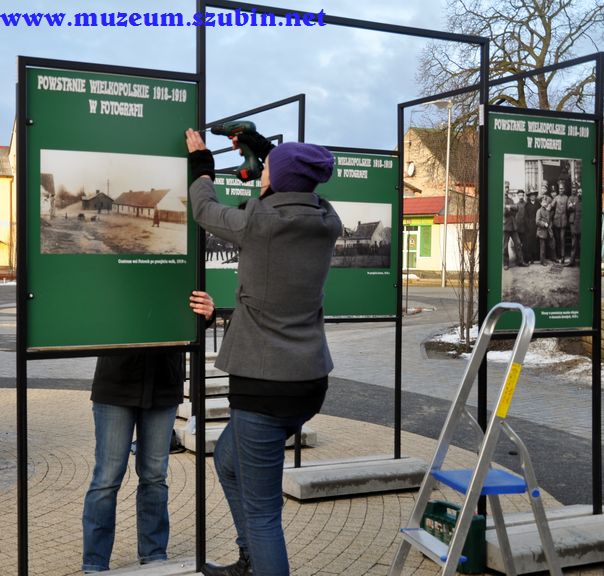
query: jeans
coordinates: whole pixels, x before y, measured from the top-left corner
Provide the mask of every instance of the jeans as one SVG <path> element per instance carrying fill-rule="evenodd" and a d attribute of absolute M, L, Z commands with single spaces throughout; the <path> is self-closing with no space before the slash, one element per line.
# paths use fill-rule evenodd
<path fill-rule="evenodd" d="M 150 409 L 142 409 L 93 403 L 96 445 L 93 477 L 84 501 L 83 520 L 83 571 L 96 572 L 108 570 L 115 534 L 117 494 L 126 471 L 135 427 L 137 436 L 136 470 L 139 480 L 136 499 L 137 519 L 138 555 L 141 563 L 167 559 L 166 550 L 169 536 L 168 489 L 166 482 L 171 438 L 177 407 Z"/>
<path fill-rule="evenodd" d="M 289 576 L 289 566 L 282 524 L 282 480 L 286 439 L 300 429 L 313 414 L 301 417 L 280 418 L 232 408 L 229 422 L 218 441 L 214 453 L 214 459 L 218 476 L 228 502 L 237 532 L 237 544 L 249 553 L 254 574 L 264 576 Z"/>

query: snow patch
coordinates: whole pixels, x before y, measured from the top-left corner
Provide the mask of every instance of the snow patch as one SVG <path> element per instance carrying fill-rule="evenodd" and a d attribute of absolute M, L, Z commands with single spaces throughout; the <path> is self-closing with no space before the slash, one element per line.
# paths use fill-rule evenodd
<path fill-rule="evenodd" d="M 530 343 L 524 362 L 524 366 L 541 366 L 571 362 L 577 363 L 578 365 L 570 369 L 568 373 L 577 376 L 585 372 L 585 370 L 590 369 L 591 363 L 585 356 L 566 354 L 559 349 L 557 339 L 555 338 L 541 338 Z M 451 344 L 461 344 L 462 340 L 459 333 L 459 329 L 456 327 L 447 332 L 435 337 L 434 340 Z M 513 350 L 507 350 L 505 351 L 491 351 L 486 354 L 489 361 L 505 363 L 509 362 Z M 475 324 L 470 331 L 470 339 L 473 343 L 478 336 L 478 328 Z M 470 357 L 470 353 L 464 353 L 459 356 L 466 359 Z"/>

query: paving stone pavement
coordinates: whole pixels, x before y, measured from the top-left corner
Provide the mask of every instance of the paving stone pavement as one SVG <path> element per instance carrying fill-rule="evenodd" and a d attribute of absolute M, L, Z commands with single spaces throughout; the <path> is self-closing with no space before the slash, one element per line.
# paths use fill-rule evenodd
<path fill-rule="evenodd" d="M 81 547 L 81 509 L 84 494 L 90 480 L 93 464 L 93 431 L 87 391 L 31 390 L 28 397 L 29 421 L 30 575 L 63 576 L 79 574 Z M 398 530 L 404 524 L 413 504 L 415 492 L 396 494 L 385 494 L 300 504 L 288 498 L 284 510 L 284 522 L 291 560 L 293 575 L 385 575 L 398 541 Z M 392 429 L 367 423 L 319 415 L 309 423 L 318 433 L 319 441 L 317 447 L 305 451 L 305 458 L 328 460 L 379 454 L 392 440 Z M 189 557 L 194 553 L 195 532 L 194 515 L 194 456 L 189 453 L 171 455 L 170 463 L 170 507 L 172 530 L 169 553 L 172 558 Z M 234 561 L 234 528 L 210 458 L 207 458 L 207 556 L 219 562 Z M 117 531 L 112 567 L 117 568 L 136 563 L 135 501 L 136 479 L 132 460 L 119 495 Z M 2 465 L 3 481 L 0 493 L 0 511 L 3 527 L 0 533 L 0 564 L 3 576 L 16 575 L 16 476 L 14 468 Z M 15 395 L 13 390 L 0 388 L 0 420 L 2 424 L 2 440 L 0 444 L 0 463 L 15 461 Z M 433 451 L 434 441 L 417 435 L 403 434 L 403 442 L 411 456 L 425 457 Z M 506 511 L 527 511 L 531 508 L 523 496 L 512 496 L 503 500 Z M 433 574 L 431 563 L 415 553 L 408 566 L 422 571 L 408 573 Z M 471 453 L 453 448 L 450 461 L 460 466 L 469 465 L 472 459 Z M 434 496 L 454 500 L 455 494 L 443 489 Z M 555 501 L 548 497 L 548 505 L 555 506 Z M 61 418 L 60 414 L 69 414 L 69 418 Z"/>
<path fill-rule="evenodd" d="M 89 380 L 95 364 L 93 359 L 73 359 L 58 361 L 37 361 L 28 363 L 29 377 L 57 381 L 52 388 L 32 387 L 28 392 L 29 500 L 29 556 L 31 576 L 66 576 L 81 573 L 81 507 L 93 468 L 93 429 L 88 391 L 80 384 Z M 284 509 L 284 520 L 293 576 L 385 576 L 399 541 L 398 531 L 408 518 L 416 493 L 409 492 L 301 503 L 287 498 Z M 9 381 L 14 378 L 14 353 L 0 351 L 0 576 L 17 576 L 16 443 L 16 394 Z M 336 364 L 334 376 L 391 387 L 394 379 L 394 328 L 390 324 L 328 325 L 329 340 Z M 318 434 L 318 446 L 304 450 L 304 460 L 331 460 L 375 455 L 387 452 L 393 441 L 392 428 L 367 422 L 318 414 L 309 424 Z M 410 317 L 404 332 L 404 387 L 440 398 L 450 398 L 458 384 L 456 360 L 427 361 L 418 344 L 426 335 L 455 322 L 441 309 L 434 311 L 435 321 L 429 328 Z M 194 455 L 184 452 L 170 456 L 170 506 L 172 529 L 169 552 L 171 558 L 192 558 L 195 548 L 194 492 L 195 484 Z M 210 458 L 206 460 L 207 556 L 213 560 L 226 563 L 235 560 L 234 528 Z M 128 567 L 136 564 L 135 494 L 136 478 L 133 458 L 119 495 L 117 532 L 112 568 Z M 401 441 L 407 455 L 430 459 L 435 441 L 417 434 L 403 433 Z M 404 575 L 436 576 L 437 566 L 413 551 L 405 568 Z M 0 308 L 0 334 L 14 333 L 14 308 Z M 528 502 L 522 495 L 503 498 L 503 507 L 508 512 L 530 510 Z M 450 456 L 451 465 L 468 466 L 473 458 L 469 452 L 453 447 Z M 595 566 L 565 571 L 576 576 L 604 576 L 604 566 Z M 456 500 L 457 496 L 443 488 L 434 497 Z M 546 393 L 538 406 L 532 405 L 533 413 L 550 409 L 540 405 L 551 400 Z M 556 417 L 565 409 L 564 399 L 551 409 Z M 546 506 L 555 507 L 556 501 L 547 494 Z M 511 410 L 520 410 L 523 402 L 515 400 Z M 548 421 L 548 414 L 535 416 Z M 288 451 L 287 459 L 291 463 L 293 454 Z"/>

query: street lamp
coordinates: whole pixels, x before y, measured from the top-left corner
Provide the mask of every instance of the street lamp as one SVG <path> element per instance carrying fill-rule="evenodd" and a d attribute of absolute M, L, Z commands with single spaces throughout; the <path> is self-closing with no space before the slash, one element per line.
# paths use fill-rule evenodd
<path fill-rule="evenodd" d="M 451 140 L 451 131 L 453 100 L 437 100 L 426 103 L 428 104 L 432 104 L 442 109 L 446 108 L 448 110 L 447 139 L 445 175 L 445 202 L 444 225 L 442 256 L 441 287 L 446 287 L 446 272 L 447 250 L 448 209 L 449 181 L 450 158 Z"/>

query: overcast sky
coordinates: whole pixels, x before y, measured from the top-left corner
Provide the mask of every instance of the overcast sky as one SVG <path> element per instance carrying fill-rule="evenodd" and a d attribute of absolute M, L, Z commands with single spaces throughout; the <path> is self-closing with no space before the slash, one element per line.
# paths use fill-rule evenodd
<path fill-rule="evenodd" d="M 40 172 L 53 174 L 55 193 L 63 186 L 72 194 L 76 194 L 83 188 L 87 196 L 99 190 L 115 198 L 120 194 L 130 190 L 137 191 L 154 189 L 170 189 L 186 197 L 187 183 L 186 159 L 182 158 L 74 151 L 52 150 L 42 150 Z"/>
<path fill-rule="evenodd" d="M 415 84 L 419 58 L 426 39 L 329 26 L 307 28 L 208 28 L 207 41 L 208 82 L 207 113 L 209 121 L 301 93 L 306 94 L 306 140 L 328 145 L 392 149 L 396 146 L 396 105 L 419 96 Z M 0 144 L 8 145 L 15 111 L 16 56 L 21 55 L 188 72 L 195 72 L 195 28 L 79 28 L 71 27 L 7 28 L 0 23 L 0 73 L 3 80 L 0 92 Z M 314 12 L 325 10 L 326 14 L 435 30 L 445 30 L 444 0 L 373 0 L 366 2 L 351 0 L 280 0 L 261 4 Z M 65 12 L 70 16 L 80 11 L 181 12 L 187 16 L 196 10 L 193 0 L 94 0 L 2 0 L 2 12 Z M 282 133 L 288 141 L 297 137 L 297 106 L 291 105 L 278 112 L 270 112 L 254 118 L 265 135 Z M 226 144 L 221 141 L 208 143 L 215 148 Z"/>

